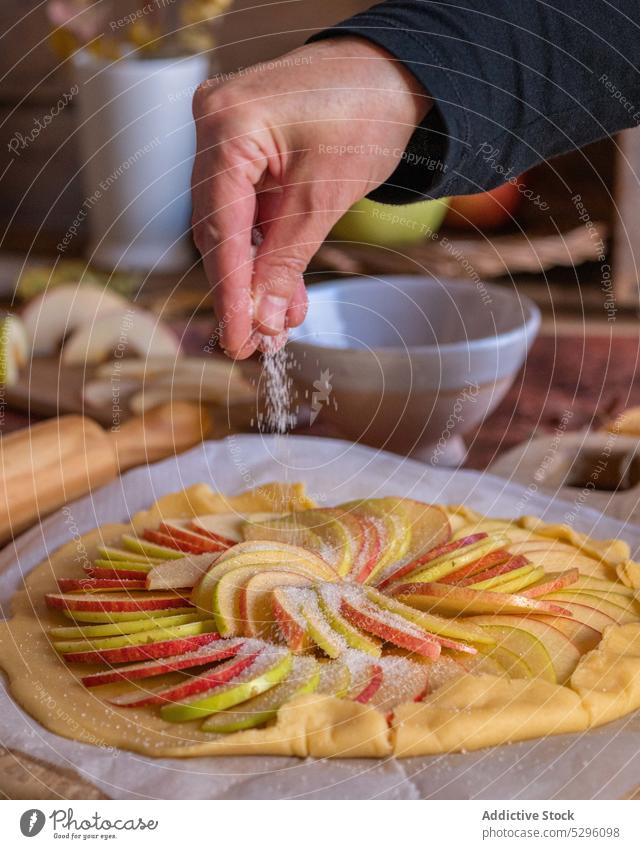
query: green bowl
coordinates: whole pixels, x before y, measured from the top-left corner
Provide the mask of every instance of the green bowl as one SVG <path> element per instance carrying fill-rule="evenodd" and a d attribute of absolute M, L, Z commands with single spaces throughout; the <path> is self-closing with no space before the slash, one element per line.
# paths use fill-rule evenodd
<path fill-rule="evenodd" d="M 363 242 L 387 247 L 415 243 L 430 237 L 437 232 L 446 214 L 449 203 L 449 198 L 429 201 L 423 201 L 411 204 L 394 206 L 379 203 L 365 199 L 358 202 L 338 221 L 331 232 L 331 237 L 342 241 Z"/>

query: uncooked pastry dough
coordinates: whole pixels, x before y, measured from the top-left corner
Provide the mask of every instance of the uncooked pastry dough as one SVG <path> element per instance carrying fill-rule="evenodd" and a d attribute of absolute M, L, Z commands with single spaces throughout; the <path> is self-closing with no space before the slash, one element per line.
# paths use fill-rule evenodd
<path fill-rule="evenodd" d="M 214 755 L 275 755 L 329 757 L 360 757 L 409 756 L 462 751 L 554 734 L 582 731 L 625 715 L 640 707 L 640 622 L 609 627 L 597 648 L 582 657 L 567 686 L 562 686 L 535 679 L 509 679 L 486 675 L 464 675 L 419 702 L 396 707 L 391 726 L 377 709 L 350 701 L 315 695 L 297 697 L 282 708 L 273 726 L 213 738 L 191 723 L 166 723 L 153 708 L 114 708 L 85 688 L 50 647 L 46 629 L 60 621 L 44 604 L 44 593 L 54 590 L 57 576 L 70 575 L 79 544 L 77 540 L 63 547 L 29 574 L 22 589 L 13 599 L 13 618 L 0 624 L 0 661 L 8 676 L 12 694 L 22 707 L 48 729 L 65 737 L 100 746 L 126 749 L 157 757 L 184 757 Z M 162 518 L 224 512 L 285 511 L 313 506 L 300 487 L 269 485 L 238 497 L 224 498 L 202 484 L 160 499 L 150 510 L 135 515 L 130 525 L 110 525 L 93 531 L 81 539 L 88 558 L 94 558 L 97 545 L 115 544 L 122 534 L 156 523 Z M 516 538 L 526 531 L 538 537 L 552 537 L 587 555 L 593 567 L 584 571 L 614 579 L 616 567 L 637 574 L 627 545 L 620 541 L 594 541 L 563 525 L 547 525 L 532 516 L 508 523 Z M 447 507 L 455 529 L 497 523 L 463 507 Z"/>

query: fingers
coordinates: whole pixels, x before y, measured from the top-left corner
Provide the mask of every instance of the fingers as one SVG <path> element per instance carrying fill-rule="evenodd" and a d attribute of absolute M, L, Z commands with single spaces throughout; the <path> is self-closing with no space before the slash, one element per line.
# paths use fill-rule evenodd
<path fill-rule="evenodd" d="M 299 182 L 286 188 L 283 192 L 277 215 L 265 228 L 265 238 L 257 252 L 254 267 L 254 285 L 255 321 L 258 331 L 264 334 L 276 336 L 282 333 L 287 326 L 297 326 L 305 319 L 307 302 L 302 275 L 312 257 L 343 210 L 326 208 L 322 198 L 323 190 L 322 183 L 316 188 L 313 182 Z"/>

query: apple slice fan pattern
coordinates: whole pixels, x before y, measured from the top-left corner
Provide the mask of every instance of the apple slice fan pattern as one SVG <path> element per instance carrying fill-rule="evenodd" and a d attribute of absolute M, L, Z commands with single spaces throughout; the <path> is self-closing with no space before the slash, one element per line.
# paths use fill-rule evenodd
<path fill-rule="evenodd" d="M 585 730 L 640 707 L 640 603 L 636 596 L 640 567 L 631 561 L 624 541 L 595 541 L 561 525 L 549 525 L 531 517 L 508 521 L 488 519 L 466 508 L 431 505 L 400 497 L 376 498 L 320 509 L 299 494 L 288 497 L 286 485 L 270 485 L 280 500 L 266 498 L 268 487 L 226 500 L 202 485 L 166 498 L 130 525 L 100 529 L 82 540 L 88 556 L 80 569 L 69 546 L 33 572 L 16 598 L 14 618 L 0 630 L 2 661 L 17 699 L 46 726 L 67 736 L 162 756 L 188 756 L 217 753 L 346 756 L 412 755 L 464 750 L 555 733 Z"/>

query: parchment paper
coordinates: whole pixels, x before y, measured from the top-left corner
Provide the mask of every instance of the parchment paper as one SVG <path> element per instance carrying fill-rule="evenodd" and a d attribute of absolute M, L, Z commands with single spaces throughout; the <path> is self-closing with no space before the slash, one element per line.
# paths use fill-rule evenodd
<path fill-rule="evenodd" d="M 447 799 L 488 798 L 554 799 L 625 798 L 640 782 L 640 713 L 582 735 L 567 735 L 464 754 L 385 761 L 362 760 L 318 761 L 281 758 L 204 758 L 184 760 L 156 760 L 125 752 L 107 750 L 63 739 L 43 729 L 13 702 L 3 682 L 0 691 L 0 741 L 5 745 L 53 765 L 73 769 L 111 798 L 249 799 L 258 798 L 432 798 Z M 605 517 L 580 505 L 579 490 L 574 503 L 549 498 L 486 473 L 444 470 L 343 441 L 304 437 L 234 436 L 220 442 L 209 442 L 179 457 L 134 471 L 44 521 L 0 553 L 0 602 L 3 616 L 9 615 L 8 602 L 23 576 L 63 543 L 104 523 L 123 521 L 161 495 L 203 480 L 223 491 L 236 492 L 275 479 L 306 480 L 310 494 L 324 505 L 359 496 L 401 495 L 434 502 L 465 503 L 489 515 L 508 517 L 530 512 L 551 521 L 566 521 L 596 537 L 624 537 L 636 552 L 640 547 L 640 528 Z"/>

